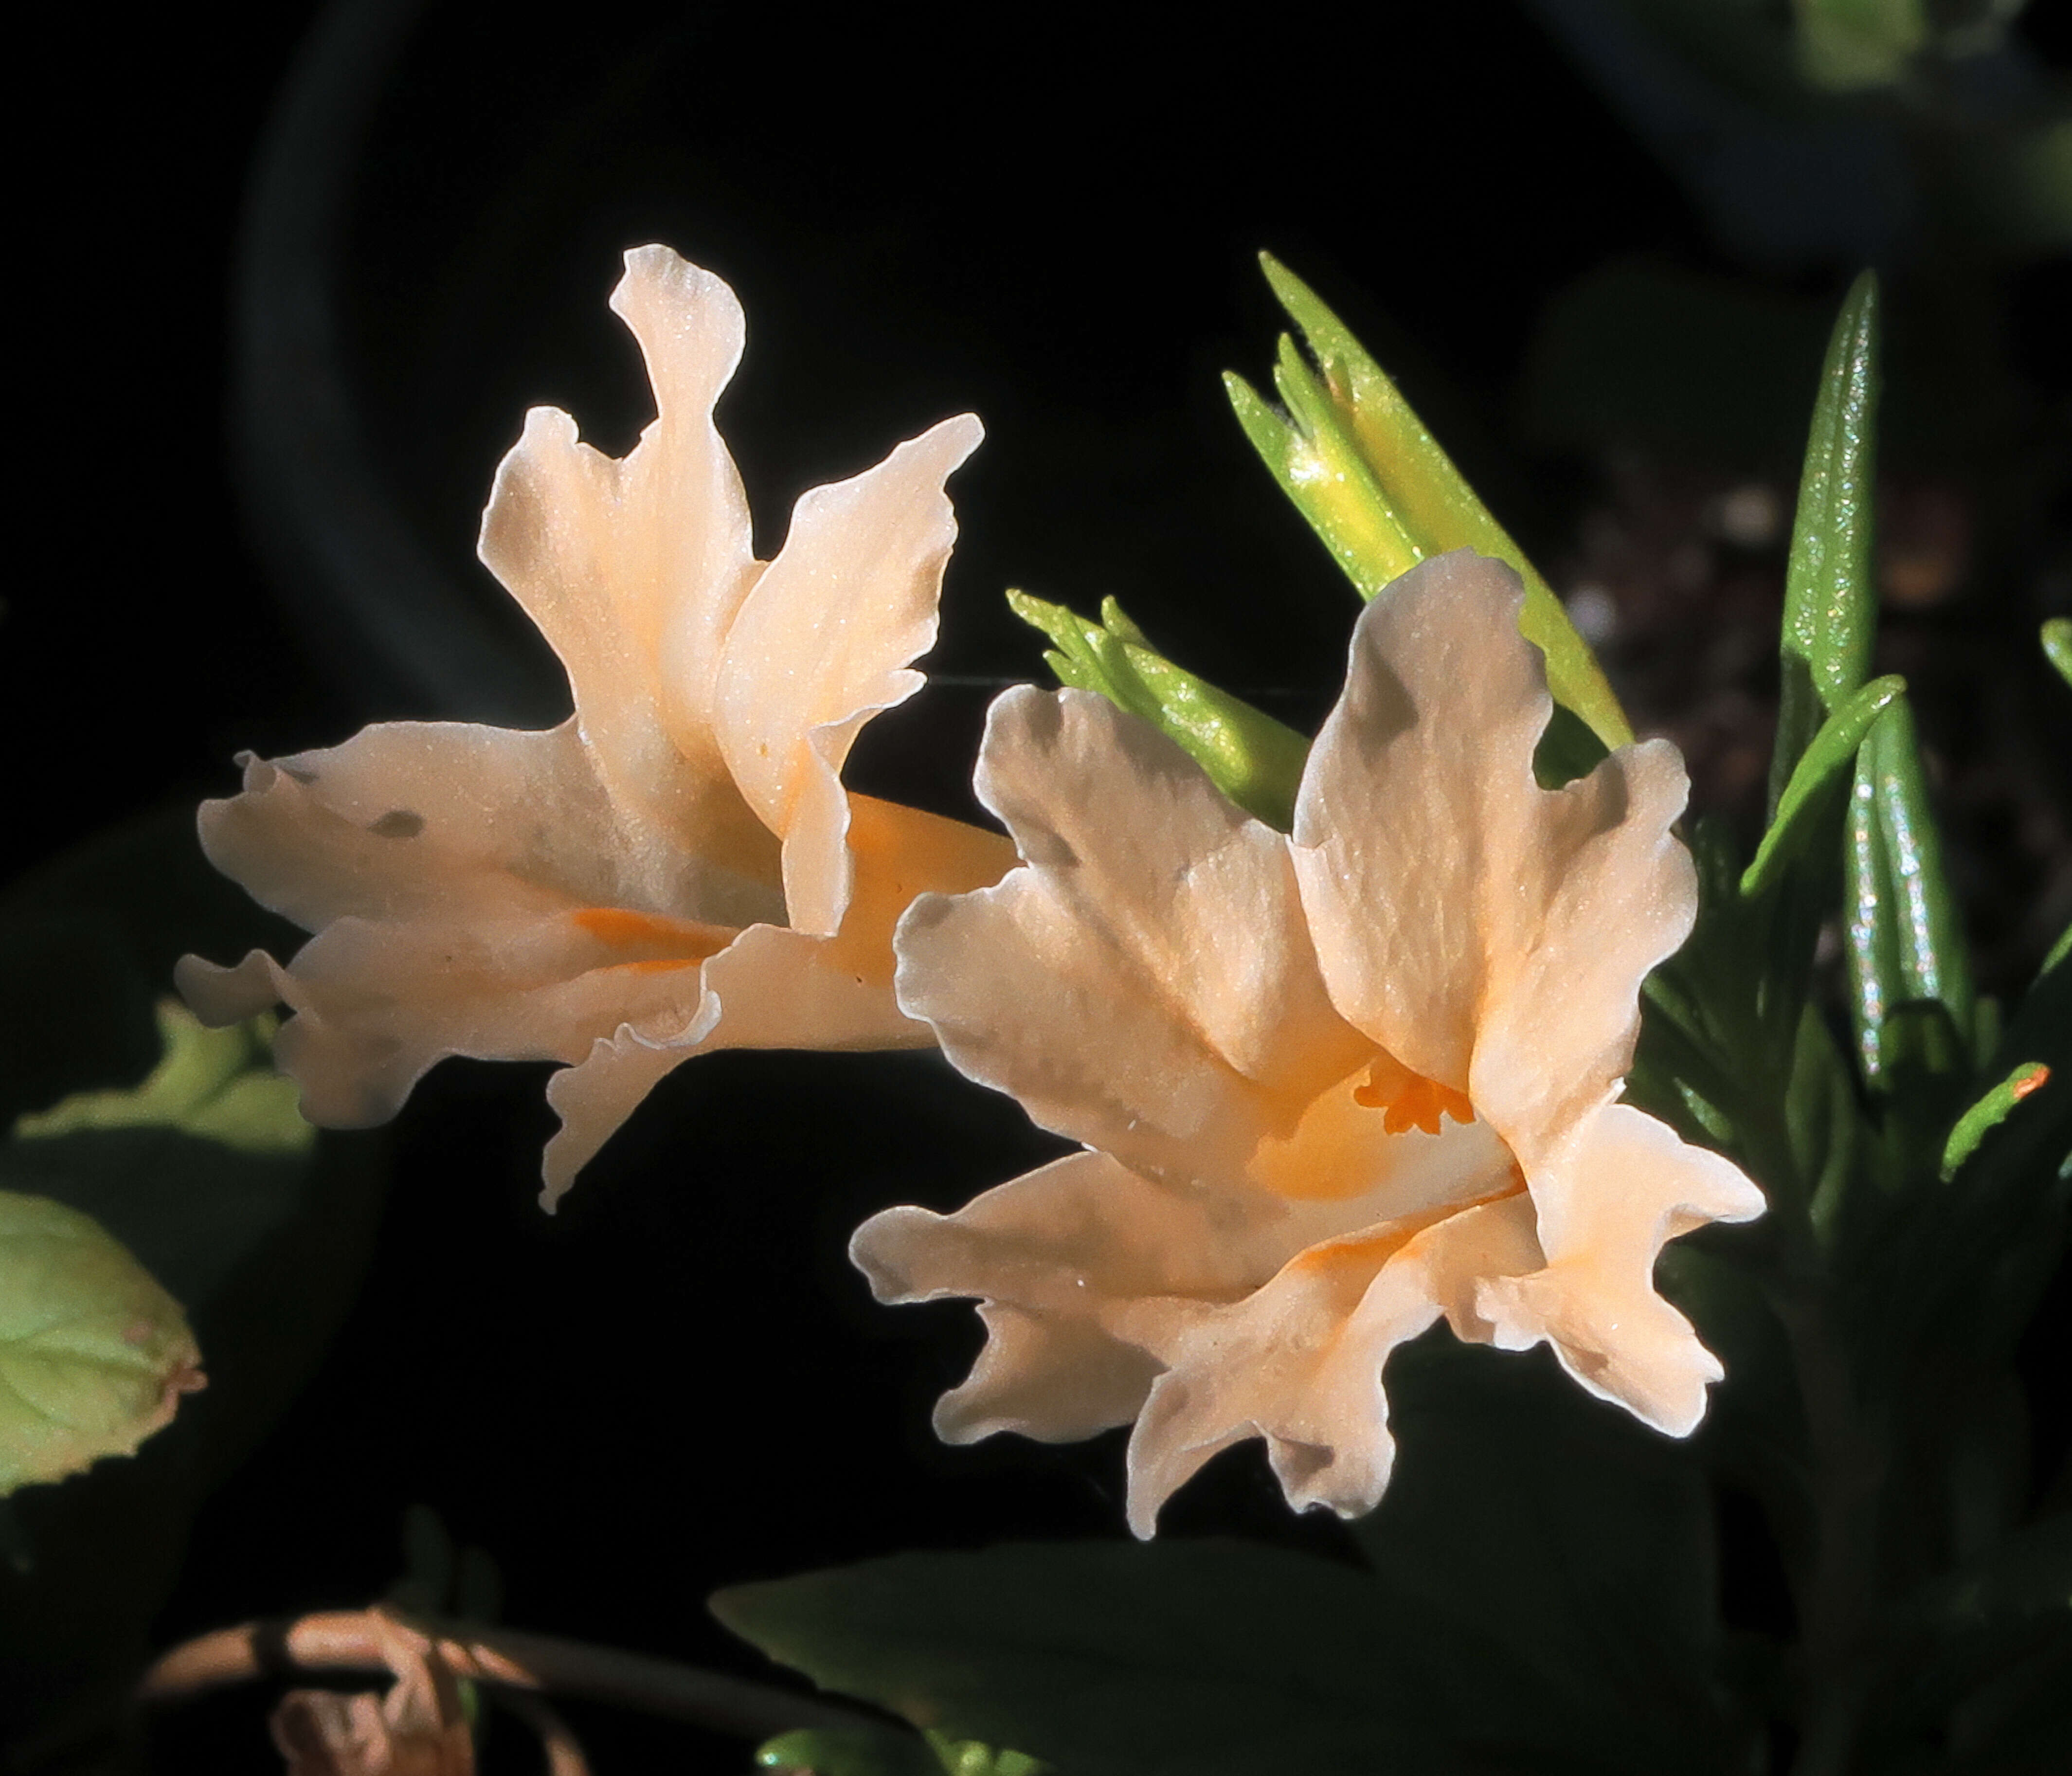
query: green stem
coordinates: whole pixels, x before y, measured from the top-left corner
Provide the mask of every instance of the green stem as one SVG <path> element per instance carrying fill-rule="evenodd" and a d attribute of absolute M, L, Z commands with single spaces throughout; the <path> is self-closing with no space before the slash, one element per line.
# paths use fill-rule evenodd
<path fill-rule="evenodd" d="M 1860 1655 L 1875 1592 L 1881 1498 L 1888 1462 L 1885 1440 L 1873 1416 L 1864 1412 L 1848 1358 L 1818 1292 L 1803 1287 L 1778 1305 L 1792 1349 L 1806 1419 L 1814 1507 L 1815 1544 L 1811 1568 L 1798 1585 L 1804 1692 L 1800 1747 L 1793 1776 L 1838 1776 L 1848 1767 L 1862 1700 Z"/>

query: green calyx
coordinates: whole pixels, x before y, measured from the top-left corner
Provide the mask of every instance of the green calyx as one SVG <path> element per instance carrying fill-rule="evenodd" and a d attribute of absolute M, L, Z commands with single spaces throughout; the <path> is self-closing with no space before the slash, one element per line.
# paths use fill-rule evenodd
<path fill-rule="evenodd" d="M 1054 644 L 1044 657 L 1063 685 L 1103 695 L 1123 710 L 1149 722 L 1196 759 L 1223 795 L 1256 817 L 1285 832 L 1292 827 L 1295 796 L 1309 742 L 1301 734 L 1172 663 L 1157 651 L 1112 597 L 1103 600 L 1100 622 L 1016 590 L 1006 594 L 1010 609 Z"/>
<path fill-rule="evenodd" d="M 1285 411 L 1273 407 L 1241 377 L 1227 372 L 1224 383 L 1240 424 L 1278 483 L 1310 524 L 1363 598 L 1371 600 L 1401 574 L 1429 557 L 1464 548 L 1508 563 L 1527 586 L 1520 631 L 1545 655 L 1549 688 L 1555 699 L 1581 717 L 1610 749 L 1631 742 L 1633 732 L 1594 656 L 1545 581 L 1478 496 L 1376 361 L 1315 294 L 1269 255 L 1260 255 L 1264 273 L 1315 361 L 1314 370 L 1291 339 L 1282 338 L 1273 380 Z"/>

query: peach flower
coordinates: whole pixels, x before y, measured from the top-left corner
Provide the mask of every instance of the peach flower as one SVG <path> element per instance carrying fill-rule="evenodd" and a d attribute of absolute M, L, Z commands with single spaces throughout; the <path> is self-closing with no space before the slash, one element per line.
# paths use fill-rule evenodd
<path fill-rule="evenodd" d="M 569 674 L 574 715 L 543 733 L 461 723 L 379 723 L 339 747 L 245 765 L 243 793 L 202 806 L 199 832 L 209 859 L 263 902 L 315 934 L 286 967 L 261 951 L 228 970 L 187 957 L 178 980 L 191 1005 L 212 1023 L 237 1020 L 279 1000 L 292 1009 L 276 1048 L 312 1122 L 348 1128 L 387 1120 L 429 1067 L 447 1054 L 563 1061 L 548 1091 L 564 1124 L 545 1157 L 547 1207 L 664 1074 L 693 1054 L 726 1047 L 874 1048 L 928 1043 L 928 1029 L 901 1014 L 892 994 L 891 927 L 917 890 L 969 889 L 997 880 L 1013 856 L 996 834 L 844 790 L 840 771 L 861 726 L 921 687 L 909 664 L 931 645 L 954 520 L 943 483 L 981 438 L 975 417 L 946 420 L 857 478 L 806 492 L 775 560 L 755 561 L 744 489 L 712 415 L 743 349 L 743 313 L 729 286 L 662 246 L 631 251 L 611 302 L 642 347 L 660 416 L 623 461 L 582 444 L 569 415 L 536 408 L 498 472 L 483 524 L 480 556 L 540 627 Z"/>
<path fill-rule="evenodd" d="M 860 1228 L 851 1252 L 882 1301 L 977 1297 L 989 1338 L 969 1378 L 939 1403 L 936 1428 L 951 1442 L 1009 1430 L 1057 1441 L 1128 1423 L 1129 1522 L 1149 1536 L 1162 1503 L 1215 1453 L 1260 1436 L 1291 1504 L 1359 1514 L 1380 1498 L 1393 1457 L 1382 1376 L 1390 1352 L 1445 1316 L 1457 1337 L 1519 1350 L 1545 1340 L 1577 1381 L 1671 1435 L 1692 1429 L 1720 1367 L 1652 1284 L 1663 1242 L 1706 1221 L 1755 1216 L 1763 1198 L 1739 1170 L 1618 1100 L 1636 1040 L 1639 984 L 1688 935 L 1696 910 L 1694 867 L 1671 829 L 1688 789 L 1677 752 L 1660 740 L 1625 747 L 1561 791 L 1537 787 L 1531 756 L 1551 711 L 1540 654 L 1518 634 L 1521 585 L 1508 567 L 1460 552 L 1400 578 L 1359 619 L 1344 691 L 1306 763 L 1292 842 L 1230 804 L 1176 746 L 1090 694 L 1013 690 L 992 711 L 976 781 L 1025 861 L 994 888 L 916 900 L 897 932 L 900 1003 L 933 1025 L 951 1061 L 1086 1149 L 984 1194 L 954 1215 L 894 1207 Z"/>

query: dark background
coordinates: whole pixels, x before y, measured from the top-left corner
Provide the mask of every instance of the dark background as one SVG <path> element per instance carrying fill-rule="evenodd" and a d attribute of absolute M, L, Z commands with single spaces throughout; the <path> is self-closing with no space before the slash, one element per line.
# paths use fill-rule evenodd
<path fill-rule="evenodd" d="M 300 120 L 273 109 L 316 9 L 288 4 L 49 18 L 23 74 L 59 93 L 67 113 L 18 179 L 15 431 L 32 476 L 0 641 L 15 863 L 27 865 L 122 818 L 232 787 L 232 754 L 332 743 L 371 718 L 474 713 L 548 723 L 566 706 L 548 664 L 472 557 L 481 500 L 528 405 L 565 405 L 601 446 L 623 451 L 650 414 L 632 346 L 604 306 L 623 247 L 661 240 L 730 279 L 748 310 L 749 353 L 720 417 L 746 479 L 766 557 L 801 490 L 857 471 L 948 413 L 980 412 L 989 442 L 952 485 L 961 527 L 934 666 L 949 680 L 870 730 L 850 775 L 861 787 L 959 813 L 983 704 L 995 683 L 1041 674 L 1038 645 L 999 599 L 1011 584 L 1087 609 L 1111 592 L 1178 659 L 1305 724 L 1327 706 L 1355 601 L 1230 420 L 1217 372 L 1264 376 L 1279 318 L 1252 258 L 1268 247 L 1314 284 L 1380 354 L 1530 552 L 1572 582 L 1626 458 L 1548 448 L 1519 423 L 1519 389 L 1549 296 L 1620 255 L 1740 275 L 1700 213 L 1523 9 L 1494 0 L 1207 22 L 1167 11 L 816 10 L 640 4 L 549 8 L 433 0 L 381 50 L 377 6 L 330 53 L 355 79 L 303 69 Z M 1057 1150 L 1009 1104 L 961 1083 L 934 1057 L 723 1056 L 694 1062 L 659 1090 L 551 1220 L 534 1207 L 545 1070 L 447 1063 L 397 1124 L 389 1207 L 362 1297 L 324 1366 L 263 1448 L 203 1512 L 159 1642 L 252 1615 L 367 1601 L 396 1577 L 401 1512 L 421 1501 L 500 1564 L 512 1623 L 757 1671 L 703 1611 L 713 1587 L 911 1545 L 969 1546 L 1009 1533 L 1120 1535 L 1120 1447 L 937 1449 L 926 1411 L 977 1344 L 967 1309 L 878 1310 L 841 1255 L 856 1222 L 895 1200 L 949 1207 Z M 2024 686 L 2053 556 L 2032 540 L 2016 594 L 1959 590 L 1917 623 L 1916 649 L 1981 648 Z M 1168 1513 L 1175 1531 L 1214 1524 L 1333 1549 L 1333 1526 L 1290 1521 L 1251 1450 L 1228 1456 Z M 2041 408 L 2065 389 L 2062 266 L 2015 276 L 2004 342 L 2013 385 Z M 163 1768 L 274 1768 L 253 1693 L 197 1705 L 157 1729 Z M 599 1769 L 745 1767 L 746 1750 L 683 1729 L 578 1711 Z M 1811 262 L 1760 273 L 1776 299 L 1832 312 L 1850 268 Z M 1700 486 L 1791 472 L 1784 446 L 1685 453 Z M 361 615 L 388 602 L 424 619 L 425 657 L 371 644 Z M 240 224 L 260 156 L 273 154 L 263 240 L 245 236 L 240 298 Z M 2008 865 L 2032 898 L 2056 882 L 2047 835 Z M 2048 790 L 2062 726 L 2012 741 Z M 282 512 L 290 483 L 339 528 L 327 541 Z M 228 401 L 238 364 L 259 366 L 240 417 Z M 1994 931 L 2014 976 L 2034 942 Z M 2063 824 L 2046 796 L 2005 816 Z M 1961 759 L 1963 719 L 1929 734 Z M 1742 565 L 1771 586 L 1776 552 Z M 2034 33 L 2063 62 L 2061 23 Z"/>

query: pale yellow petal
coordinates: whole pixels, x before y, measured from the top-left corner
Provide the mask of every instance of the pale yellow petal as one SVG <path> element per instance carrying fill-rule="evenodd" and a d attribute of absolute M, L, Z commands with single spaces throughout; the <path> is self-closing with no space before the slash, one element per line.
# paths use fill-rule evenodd
<path fill-rule="evenodd" d="M 854 479 L 812 490 L 799 500 L 784 547 L 743 602 L 726 639 L 717 686 L 717 732 L 727 766 L 748 804 L 771 830 L 782 837 L 787 922 L 796 928 L 827 935 L 838 928 L 849 894 L 849 857 L 843 843 L 848 814 L 839 775 L 856 733 L 871 715 L 905 700 L 923 682 L 908 666 L 935 641 L 940 584 L 956 528 L 944 482 L 978 445 L 983 429 L 968 414 L 942 422 Z"/>
<path fill-rule="evenodd" d="M 1721 1378 L 1722 1368 L 1679 1313 L 1661 1298 L 1653 1284 L 1655 1263 L 1666 1241 L 1708 1221 L 1745 1221 L 1763 1212 L 1762 1194 L 1737 1167 L 1720 1156 L 1684 1143 L 1666 1125 L 1629 1105 L 1611 1105 L 1587 1120 L 1565 1145 L 1555 1168 L 1531 1179 L 1546 1267 L 1486 1285 L 1478 1305 L 1505 1348 L 1520 1348 L 1545 1339 L 1571 1375 L 1592 1393 L 1618 1402 L 1668 1435 L 1687 1436 L 1703 1418 L 1708 1384 Z"/>
<path fill-rule="evenodd" d="M 1190 758 L 1154 730 L 1086 693 L 1045 694 L 1022 688 L 997 699 L 989 716 L 976 780 L 980 796 L 1012 832 L 1026 865 L 985 893 L 918 900 L 898 930 L 898 993 L 908 1011 L 928 1021 L 960 1071 L 1015 1096 L 1035 1120 L 1161 1178 L 1240 1183 L 1263 1140 L 1289 1135 L 1319 1089 L 1351 1075 L 1372 1050 L 1330 1009 L 1309 944 L 1283 841 L 1223 798 Z M 1380 1166 L 1378 1148 L 1358 1165 Z M 1379 1142 L 1380 1116 L 1367 1119 Z"/>
<path fill-rule="evenodd" d="M 739 305 L 723 282 L 660 247 L 633 251 L 612 305 L 636 333 L 655 391 L 659 416 L 626 459 L 613 460 L 578 441 L 574 420 L 551 408 L 531 412 L 520 440 L 500 464 L 483 524 L 479 553 L 542 631 L 569 672 L 581 734 L 620 818 L 742 874 L 775 881 L 778 849 L 735 791 L 713 737 L 713 707 L 723 641 L 757 575 L 747 508 L 738 473 L 713 423 L 712 408 L 741 356 L 744 327 Z"/>
<path fill-rule="evenodd" d="M 1687 783 L 1675 750 L 1660 741 L 1626 748 L 1560 792 L 1541 791 L 1532 777 L 1532 754 L 1551 712 L 1541 656 L 1516 631 L 1523 587 L 1508 566 L 1461 552 L 1426 562 L 1400 578 L 1363 614 L 1356 628 L 1344 693 L 1320 733 L 1299 792 L 1295 833 L 1297 865 L 1325 977 L 1339 1010 L 1413 1071 L 1467 1095 L 1513 1145 L 1531 1147 L 1612 1096 L 1631 1059 L 1641 979 L 1688 935 L 1696 901 L 1689 856 L 1668 829 L 1682 808 Z"/>

